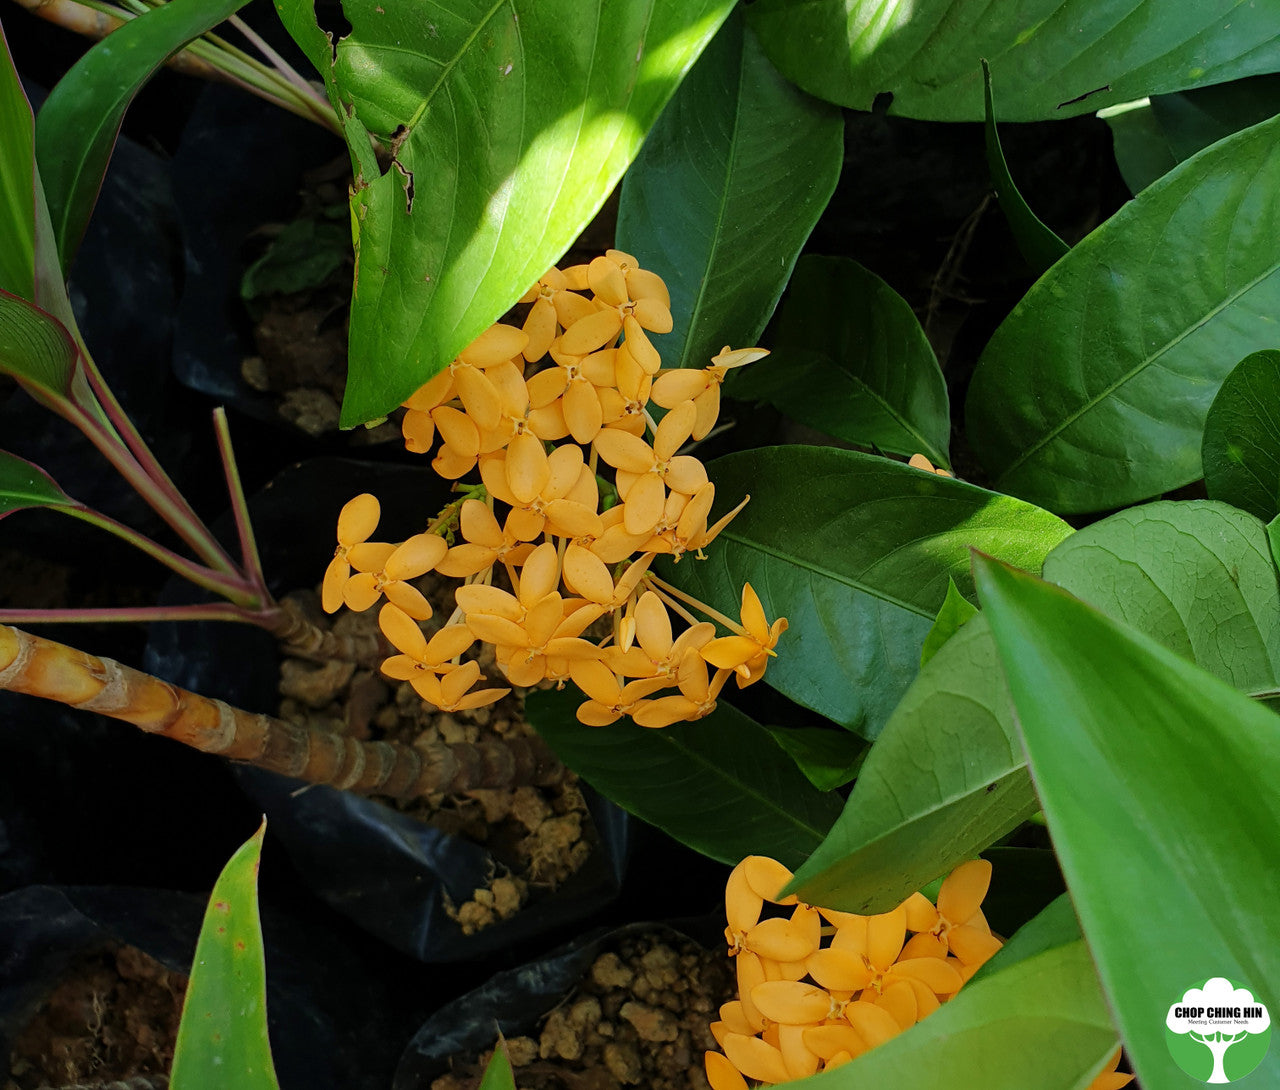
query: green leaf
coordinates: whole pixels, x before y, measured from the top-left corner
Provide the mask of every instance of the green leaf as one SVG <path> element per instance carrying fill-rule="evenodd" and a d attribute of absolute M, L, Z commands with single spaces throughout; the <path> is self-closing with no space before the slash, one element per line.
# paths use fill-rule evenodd
<path fill-rule="evenodd" d="M 0 371 L 12 376 L 33 395 L 47 400 L 62 401 L 70 397 L 78 350 L 66 328 L 56 319 L 34 304 L 8 294 L 0 293 Z"/>
<path fill-rule="evenodd" d="M 304 219 L 289 223 L 273 240 L 261 257 L 246 269 L 241 282 L 241 296 L 245 299 L 253 299 L 273 293 L 291 294 L 322 286 L 338 271 L 349 251 L 349 234 L 345 225 Z"/>
<path fill-rule="evenodd" d="M 766 729 L 812 784 L 821 791 L 831 791 L 846 784 L 856 776 L 869 749 L 864 741 L 845 730 L 821 727 L 785 726 L 765 725 Z"/>
<path fill-rule="evenodd" d="M 353 0 L 342 9 L 354 29 L 333 48 L 315 26 L 312 0 L 277 0 L 284 23 L 320 71 L 346 130 L 356 175 L 351 207 L 357 260 L 350 333 L 350 374 L 341 420 L 347 427 L 384 415 L 442 368 L 512 305 L 564 252 L 610 194 L 675 88 L 733 6 L 731 0 L 507 0 L 464 0 L 444 6 L 429 0 L 409 0 L 386 6 L 376 0 Z M 370 135 L 392 146 L 394 161 L 382 174 L 370 149 Z"/>
<path fill-rule="evenodd" d="M 1280 779 L 1280 718 L 1148 638 L 1109 620 L 1063 591 L 980 556 L 974 563 L 982 603 L 995 637 L 1039 795 L 1080 921 L 1140 1081 L 1150 1087 L 1186 1083 L 1165 1044 L 1165 1016 L 1187 989 L 1211 977 L 1226 976 L 1275 1009 L 1280 1002 L 1280 948 L 1263 938 L 1272 932 L 1280 893 L 1280 811 L 1273 788 Z M 1280 1054 L 1274 1050 L 1257 1070 L 1259 1085 L 1280 1084 Z"/>
<path fill-rule="evenodd" d="M 950 419 L 945 382 L 935 356 L 910 306 L 879 278 L 850 259 L 807 256 L 800 260 L 779 318 L 773 355 L 734 375 L 728 391 L 735 398 L 771 403 L 794 419 L 845 441 L 905 455 L 923 453 L 938 466 L 949 467 Z"/>
<path fill-rule="evenodd" d="M 843 123 L 840 111 L 800 92 L 775 71 L 739 14 L 729 18 L 670 101 L 623 180 L 617 230 L 618 246 L 664 278 L 672 296 L 673 332 L 653 339 L 665 367 L 705 367 L 726 343 L 738 347 L 754 344 L 770 318 L 800 250 L 834 190 L 843 159 Z"/>
<path fill-rule="evenodd" d="M 1280 592 L 1264 526 L 1255 517 L 1224 504 L 1210 501 L 1163 501 L 1119 512 L 1074 534 L 1051 552 L 1044 564 L 1044 576 L 1115 619 L 1130 625 L 1244 692 L 1274 688 L 1280 680 Z"/>
<path fill-rule="evenodd" d="M 946 597 L 923 643 L 921 655 L 922 668 L 952 636 L 977 613 L 977 609 L 962 595 L 954 583 L 954 579 L 949 577 L 949 582 Z"/>
<path fill-rule="evenodd" d="M 1098 111 L 1111 127 L 1118 167 L 1134 195 L 1184 160 L 1221 139 L 1280 113 L 1280 76 L 1265 75 L 1197 89 L 1158 96 Z"/>
<path fill-rule="evenodd" d="M 213 888 L 197 945 L 173 1059 L 171 1090 L 201 1090 L 214 1086 L 233 1086 L 240 1090 L 278 1090 L 267 1031 L 265 966 L 257 898 L 258 866 L 265 823 L 231 858 Z"/>
<path fill-rule="evenodd" d="M 1280 568 L 1280 515 L 1276 518 L 1271 520 L 1267 525 L 1267 535 L 1271 550 L 1272 560 Z"/>
<path fill-rule="evenodd" d="M 1064 896 L 1026 926 L 955 997 L 913 1027 L 830 1072 L 794 1084 L 817 1090 L 918 1090 L 923 1086 L 943 1086 L 958 1090 L 1084 1090 L 1119 1046 L 1090 956 Z"/>
<path fill-rule="evenodd" d="M 1174 168 L 1179 161 L 1170 149 L 1168 137 L 1148 99 L 1122 104 L 1099 111 L 1098 116 L 1107 122 L 1112 134 L 1113 148 L 1118 168 L 1131 193 L 1135 195 Z"/>
<path fill-rule="evenodd" d="M 81 506 L 65 493 L 45 471 L 32 463 L 0 450 L 0 517 L 21 509 L 33 507 L 76 507 Z"/>
<path fill-rule="evenodd" d="M 1038 809 L 1016 733 L 993 642 L 985 619 L 979 615 L 942 646 L 909 688 L 868 755 L 844 809 L 820 848 L 797 871 L 793 887 L 807 903 L 859 913 L 882 913 L 1013 830 Z"/>
<path fill-rule="evenodd" d="M 505 1041 L 500 1040 L 499 1044 L 494 1050 L 480 1083 L 478 1090 L 516 1090 L 512 1068 L 506 1052 Z"/>
<path fill-rule="evenodd" d="M 1026 203 L 1017 188 L 1009 171 L 999 138 L 995 117 L 989 64 L 984 58 L 981 63 L 983 72 L 984 90 L 986 157 L 998 200 L 1020 251 L 1037 275 L 1044 272 L 1071 248 L 1039 219 Z"/>
<path fill-rule="evenodd" d="M 35 143 L 62 270 L 68 272 L 94 206 L 125 113 L 134 96 L 171 55 L 236 12 L 248 0 L 169 0 L 127 21 L 85 53 L 52 89 L 36 120 Z"/>
<path fill-rule="evenodd" d="M 35 163 L 32 143 L 34 126 L 32 112 L 13 63 L 4 33 L 0 27 L 0 113 L 0 218 L 0 236 L 6 241 L 0 248 L 0 290 L 28 299 L 34 295 L 34 195 Z"/>
<path fill-rule="evenodd" d="M 984 115 L 979 58 L 988 57 L 1001 94 L 999 119 L 1013 121 L 1050 120 L 1093 112 L 1107 105 L 1280 69 L 1280 45 L 1272 9 L 1235 0 L 1052 0 L 1036 3 L 956 4 L 951 0 L 916 0 L 912 3 L 852 4 L 845 0 L 762 0 L 750 8 L 750 22 L 780 71 L 810 93 L 848 107 L 868 111 L 879 94 L 892 93 L 891 113 L 934 120 L 981 121 Z"/>
<path fill-rule="evenodd" d="M 1257 352 L 1243 359 L 1226 377 L 1206 416 L 1201 456 L 1207 490 L 1211 498 L 1226 501 L 1266 521 L 1280 513 L 1280 351 Z"/>
<path fill-rule="evenodd" d="M 1037 282 L 998 329 L 981 357 L 967 396 L 968 434 L 998 488 L 1059 512 L 1083 512 L 1125 505 L 1189 483 L 1200 476 L 1200 441 L 1208 408 L 1227 372 L 1248 352 L 1275 346 L 1280 299 L 1280 260 L 1274 242 L 1280 234 L 1280 117 L 1219 142 L 1146 189 L 1079 244 Z"/>
<path fill-rule="evenodd" d="M 1013 562 L 1038 570 L 1045 554 L 1071 531 L 1061 520 L 1025 503 L 887 459 L 852 451 L 795 445 L 746 451 L 719 459 L 708 467 L 721 511 L 751 494 L 751 502 L 708 548 L 705 562 L 689 557 L 662 570 L 683 589 L 722 612 L 737 615 L 744 583 L 752 583 L 770 619 L 783 615 L 791 623 L 769 665 L 766 680 L 787 697 L 870 739 L 877 735 L 918 670 L 921 646 L 945 597 L 950 577 L 963 591 L 971 586 L 968 564 L 970 546 L 993 550 Z"/>
<path fill-rule="evenodd" d="M 583 726 L 574 714 L 582 698 L 574 691 L 530 693 L 527 704 L 528 719 L 566 765 L 612 801 L 697 851 L 726 863 L 735 864 L 748 854 L 766 854 L 792 867 L 816 847 L 840 810 L 839 798 L 816 790 L 763 727 L 722 701 L 712 715 L 696 722 L 649 730 L 624 720 L 603 728 Z"/>

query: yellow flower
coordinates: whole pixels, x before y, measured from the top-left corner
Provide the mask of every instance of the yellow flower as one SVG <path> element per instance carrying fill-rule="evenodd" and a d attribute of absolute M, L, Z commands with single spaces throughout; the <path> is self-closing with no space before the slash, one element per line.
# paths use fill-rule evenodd
<path fill-rule="evenodd" d="M 945 477 L 951 477 L 954 475 L 947 470 L 935 467 L 929 459 L 920 453 L 913 454 L 908 462 L 909 466 Z"/>
<path fill-rule="evenodd" d="M 386 660 L 381 668 L 384 675 L 395 680 L 408 680 L 423 699 L 446 711 L 458 711 L 476 708 L 495 702 L 509 693 L 510 689 L 469 690 L 480 676 L 479 664 L 472 662 L 456 665 L 452 662 L 475 642 L 475 635 L 464 625 L 445 626 L 428 640 L 414 621 L 396 606 L 388 603 L 380 610 L 379 625 L 385 636 L 402 653 Z"/>
<path fill-rule="evenodd" d="M 742 628 L 739 634 L 713 640 L 702 649 L 701 654 L 706 661 L 719 669 L 733 670 L 737 674 L 739 688 L 744 687 L 757 681 L 763 676 L 767 662 L 782 633 L 787 630 L 788 624 L 786 618 L 779 618 L 770 626 L 758 597 L 749 583 L 744 585 L 741 608 Z"/>
<path fill-rule="evenodd" d="M 1087 1090 L 1120 1090 L 1131 1082 L 1135 1076 L 1128 1073 L 1118 1072 L 1117 1068 L 1121 1057 L 1122 1050 L 1118 1048 L 1103 1069 L 1090 1084 Z"/>
<path fill-rule="evenodd" d="M 352 575 L 343 588 L 343 599 L 349 608 L 362 613 L 384 596 L 415 620 L 428 620 L 432 614 L 431 606 L 423 595 L 407 581 L 432 571 L 448 552 L 448 545 L 439 534 L 425 533 L 414 536 L 395 548 L 379 570 Z"/>
<path fill-rule="evenodd" d="M 355 497 L 344 505 L 340 512 L 337 525 L 337 547 L 325 573 L 322 589 L 322 606 L 327 613 L 335 612 L 342 603 L 343 589 L 351 574 L 352 560 L 357 558 L 361 548 L 367 554 L 372 551 L 366 541 L 376 529 L 380 518 L 380 504 L 376 497 L 366 493 Z M 380 568 L 394 547 L 376 549 L 376 554 L 366 557 Z"/>
<path fill-rule="evenodd" d="M 669 409 L 686 400 L 692 400 L 697 410 L 696 423 L 691 436 L 696 440 L 702 440 L 710 432 L 718 417 L 720 406 L 720 388 L 729 370 L 751 363 L 769 354 L 767 350 L 755 347 L 735 350 L 726 345 L 706 369 L 698 370 L 679 368 L 661 372 L 653 385 L 652 400 L 659 406 Z"/>
<path fill-rule="evenodd" d="M 979 908 L 989 889 L 992 867 L 988 860 L 977 859 L 961 864 L 950 873 L 941 886 L 936 907 L 918 892 L 905 903 L 908 927 L 916 934 L 907 945 L 912 956 L 945 956 L 950 953 L 967 966 L 979 967 L 1000 949 L 1002 943 L 992 935 Z"/>

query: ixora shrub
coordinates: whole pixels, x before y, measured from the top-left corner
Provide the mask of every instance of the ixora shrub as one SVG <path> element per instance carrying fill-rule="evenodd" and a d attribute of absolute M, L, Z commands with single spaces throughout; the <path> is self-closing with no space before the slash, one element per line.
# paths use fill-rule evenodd
<path fill-rule="evenodd" d="M 379 501 L 362 493 L 342 509 L 324 606 L 372 610 L 395 653 L 381 667 L 440 709 L 483 708 L 511 686 L 530 687 L 527 716 L 565 765 L 634 814 L 731 869 L 725 900 L 739 996 L 722 1007 L 704 1072 L 715 1090 L 799 1080 L 815 1087 L 913 1088 L 940 1076 L 960 1090 L 1172 1088 L 1196 1081 L 1280 1084 L 1268 1026 L 1279 999 L 1280 576 L 1280 332 L 1280 42 L 1266 5 L 1165 0 L 958 7 L 938 0 L 891 6 L 841 0 L 672 0 L 344 3 L 347 32 L 325 31 L 310 0 L 277 0 L 279 18 L 322 78 L 328 109 L 295 77 L 275 96 L 342 133 L 350 153 L 354 272 L 345 425 L 398 414 L 406 442 L 458 496 L 405 541 L 378 541 Z M 125 536 L 227 603 L 129 616 L 215 615 L 313 639 L 266 594 L 221 422 L 224 462 L 240 535 L 238 560 L 205 531 L 111 399 L 76 329 L 64 283 L 127 99 L 165 57 L 239 6 L 172 0 L 123 27 L 130 52 L 90 51 L 34 122 L 11 63 L 1 69 L 0 361 L 39 401 L 79 424 L 195 554 L 192 561 L 90 511 L 21 458 L 0 463 L 5 510 L 48 506 Z M 982 122 L 993 187 L 1032 277 L 970 360 L 954 345 L 943 367 L 917 315 L 937 294 L 909 301 L 845 253 L 803 253 L 816 224 L 838 222 L 850 109 L 926 122 Z M 1103 110 L 1134 197 L 1064 240 L 1041 221 L 1015 186 L 997 122 L 1058 120 Z M 253 718 L 209 747 L 240 757 L 259 751 L 342 786 L 439 792 L 445 758 L 280 734 Z M 95 686 L 108 673 L 165 702 L 145 678 L 12 634 L 0 683 L 120 712 Z M 557 265 L 620 182 L 614 248 L 576 264 Z M 436 616 L 412 581 L 429 571 L 460 581 L 450 616 Z M 496 1052 L 488 1083 L 511 1085 Z"/>

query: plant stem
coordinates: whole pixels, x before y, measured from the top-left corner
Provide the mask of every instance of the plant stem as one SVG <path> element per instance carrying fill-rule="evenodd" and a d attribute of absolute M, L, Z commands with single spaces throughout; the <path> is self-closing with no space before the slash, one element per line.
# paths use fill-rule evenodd
<path fill-rule="evenodd" d="M 655 575 L 651 571 L 646 574 L 648 579 L 654 587 L 681 600 L 702 612 L 711 619 L 717 621 L 736 634 L 744 636 L 749 635 L 740 625 L 723 614 L 695 598 L 683 592 Z"/>
<path fill-rule="evenodd" d="M 244 576 L 258 591 L 264 603 L 270 603 L 271 597 L 266 585 L 246 500 L 243 490 L 231 441 L 226 413 L 222 406 L 213 411 L 213 422 L 219 453 L 229 494 L 231 508 L 237 530 Z"/>
<path fill-rule="evenodd" d="M 138 622 L 143 623 L 162 621 L 228 621 L 261 625 L 261 615 L 234 605 L 223 603 L 205 603 L 176 606 L 114 607 L 71 609 L 0 609 L 0 622 L 13 624 Z"/>

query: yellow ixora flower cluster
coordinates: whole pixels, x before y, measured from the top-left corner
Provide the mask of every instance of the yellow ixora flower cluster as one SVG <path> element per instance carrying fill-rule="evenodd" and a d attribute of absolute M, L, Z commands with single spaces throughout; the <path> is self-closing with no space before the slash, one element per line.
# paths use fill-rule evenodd
<path fill-rule="evenodd" d="M 699 556 L 747 500 L 709 526 L 715 491 L 700 460 L 679 450 L 709 434 L 718 418 L 720 386 L 729 370 L 765 356 L 763 349 L 724 350 L 703 369 L 664 369 L 648 336 L 672 330 L 669 295 L 663 281 L 624 252 L 613 250 L 585 265 L 549 270 L 520 302 L 530 305 L 522 328 L 496 323 L 407 401 L 402 427 L 408 449 L 427 454 L 440 442 L 431 466 L 444 478 L 456 481 L 475 471 L 482 483 L 453 486 L 463 493 L 423 532 L 400 544 L 371 542 L 380 514 L 377 500 L 367 493 L 349 501 L 338 519 L 338 547 L 324 579 L 323 608 L 365 610 L 384 598 L 379 626 L 400 653 L 383 664 L 388 677 L 409 681 L 424 699 L 447 711 L 477 707 L 500 699 L 509 689 L 472 690 L 480 668 L 459 658 L 477 639 L 494 645 L 498 666 L 514 686 L 573 681 L 588 698 L 577 711 L 581 722 L 600 727 L 627 715 L 644 727 L 660 727 L 709 715 L 730 676 L 742 687 L 760 678 L 787 621 L 769 622 L 751 585 L 743 589 L 740 622 L 720 614 L 658 577 L 649 567 L 657 555 Z M 454 614 L 429 640 L 419 626 L 432 610 L 410 581 L 431 571 L 459 580 Z M 592 626 L 605 617 L 612 625 L 602 638 Z M 651 404 L 667 411 L 658 423 L 650 412 Z M 688 625 L 676 634 L 672 615 Z M 716 621 L 729 631 L 717 638 Z"/>
<path fill-rule="evenodd" d="M 889 913 L 866 916 L 813 907 L 777 894 L 793 877 L 783 865 L 767 857 L 750 856 L 733 869 L 726 888 L 727 942 L 736 962 L 739 998 L 724 1005 L 711 1029 L 723 1052 L 705 1053 L 706 1074 L 713 1090 L 746 1090 L 746 1078 L 762 1084 L 781 1083 L 837 1067 L 914 1025 L 949 999 L 1003 944 L 989 929 L 980 907 L 990 882 L 991 864 L 982 859 L 963 863 L 944 880 L 935 905 L 918 892 Z M 761 919 L 764 903 L 793 907 L 791 914 Z"/>

